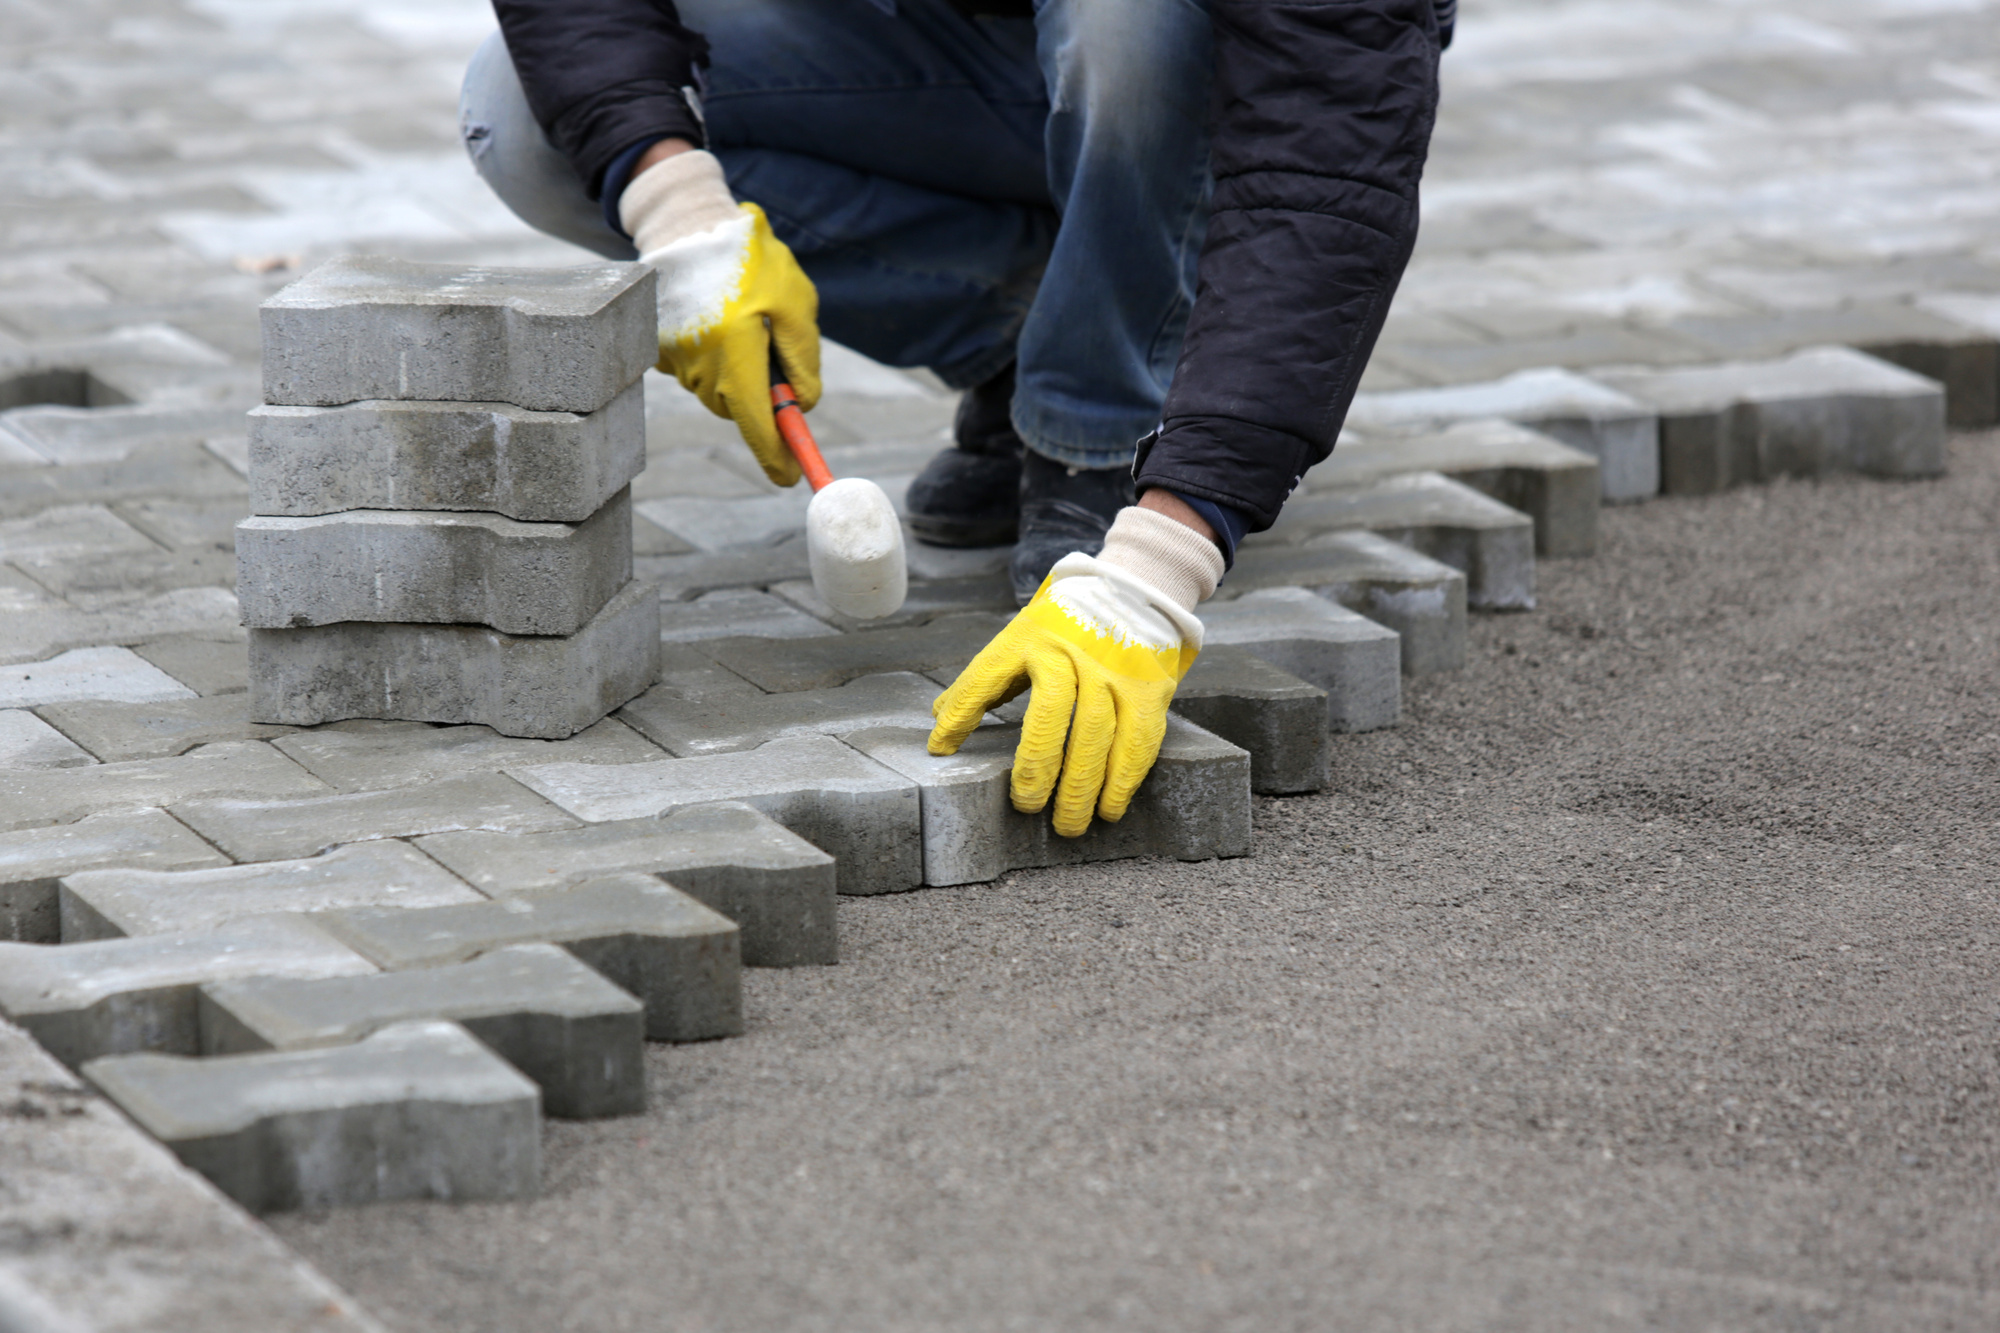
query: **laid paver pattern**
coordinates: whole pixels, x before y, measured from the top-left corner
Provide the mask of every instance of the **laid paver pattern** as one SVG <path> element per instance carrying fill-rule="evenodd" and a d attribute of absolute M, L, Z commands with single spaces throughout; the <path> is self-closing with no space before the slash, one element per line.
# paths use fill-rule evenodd
<path fill-rule="evenodd" d="M 1999 29 L 1989 0 L 1649 4 L 1499 0 L 1466 6 L 1426 190 L 1424 234 L 1335 459 L 1306 478 L 1280 526 L 1250 542 L 1205 618 L 1213 645 L 1185 686 L 1160 764 L 1124 822 L 1067 843 L 1006 802 L 1018 703 L 946 760 L 924 750 L 927 704 L 1012 609 L 998 554 L 912 546 L 910 603 L 879 625 L 837 616 L 810 585 L 800 492 L 772 489 L 723 424 L 655 373 L 650 278 L 530 234 L 479 186 L 455 141 L 455 79 L 492 17 L 478 0 L 9 1 L 0 21 L 0 627 L 0 1007 L 239 1201 L 263 1210 L 408 1198 L 528 1198 L 542 1179 L 544 1116 L 659 1111 L 679 1052 L 636 1054 L 629 1006 L 563 1007 L 600 977 L 638 998 L 652 1039 L 691 1042 L 745 1029 L 744 967 L 813 967 L 843 957 L 837 894 L 888 894 L 867 911 L 893 913 L 1024 872 L 1177 881 L 1173 860 L 1239 859 L 1297 818 L 1266 797 L 1343 789 L 1342 757 L 1412 732 L 1502 623 L 1568 624 L 1566 559 L 1627 560 L 1599 506 L 1819 477 L 1929 478 L 1944 469 L 1955 428 L 2000 418 Z M 942 440 L 955 402 L 937 384 L 830 347 L 816 432 L 838 470 L 901 487 Z M 0 1322 L 51 1301 L 109 1328 L 108 1295 L 0 1257 Z M 275 1274 L 211 1326 L 270 1327 L 269 1299 L 305 1280 L 240 1230 L 225 1243 Z M 968 1326 L 968 1311 L 914 1301 L 894 1315 L 843 1294 L 843 1326 Z M 767 1327 L 792 1322 L 767 1284 L 708 1322 Z M 132 1328 L 189 1299 L 171 1283 L 119 1307 Z M 259 994 L 266 1051 L 214 1016 Z M 1193 1301 L 1146 1324 L 1225 1326 L 1235 1317 Z M 1045 1325 L 1009 1292 L 987 1311 Z M 1271 1327 L 1273 1306 L 1238 1303 L 1246 1327 Z M 1129 871 L 1046 870 L 1140 856 Z M 133 1265 L 164 1242 L 134 1227 Z M 442 296 L 438 271 L 475 275 Z"/>

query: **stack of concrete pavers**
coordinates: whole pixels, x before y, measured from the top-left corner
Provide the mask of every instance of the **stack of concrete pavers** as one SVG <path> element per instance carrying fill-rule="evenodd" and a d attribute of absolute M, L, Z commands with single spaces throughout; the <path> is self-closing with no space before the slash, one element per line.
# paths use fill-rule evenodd
<path fill-rule="evenodd" d="M 464 268 L 352 257 L 328 263 L 263 306 L 264 405 L 251 413 L 249 468 L 254 516 L 238 525 L 239 601 L 250 633 L 251 709 L 256 721 L 304 725 L 355 717 L 482 723 L 508 735 L 559 739 L 589 726 L 652 683 L 660 634 L 656 592 L 632 577 L 630 482 L 646 461 L 641 376 L 657 356 L 653 271 L 642 265 L 597 265 L 564 270 Z"/>

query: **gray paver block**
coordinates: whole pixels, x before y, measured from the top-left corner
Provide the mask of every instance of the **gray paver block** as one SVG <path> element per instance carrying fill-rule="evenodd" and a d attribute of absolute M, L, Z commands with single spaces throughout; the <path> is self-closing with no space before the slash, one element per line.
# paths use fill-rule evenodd
<path fill-rule="evenodd" d="M 1945 468 L 1945 396 L 1937 382 L 1847 347 L 1810 348 L 1776 360 L 1659 370 L 1633 367 L 1594 372 L 1605 382 L 1653 406 L 1659 413 L 1664 491 L 1697 495 L 1780 475 L 1855 471 L 1893 477 L 1937 476 Z"/>
<path fill-rule="evenodd" d="M 319 914 L 314 922 L 386 970 L 399 971 L 461 963 L 506 946 L 536 942 L 561 945 L 645 1004 L 648 1036 L 656 1040 L 693 1042 L 742 1032 L 739 931 L 736 925 L 685 893 L 647 874 L 627 873 L 601 877 L 560 891 L 515 895 L 487 903 L 419 909 L 351 909 Z"/>
<path fill-rule="evenodd" d="M 552 891 L 613 873 L 636 872 L 659 876 L 739 925 L 742 963 L 753 968 L 832 964 L 838 961 L 835 859 L 752 807 L 734 801 L 681 809 L 660 817 L 613 822 L 539 834 L 502 834 L 474 831 L 439 834 L 418 840 L 421 849 L 491 897 Z"/>
<path fill-rule="evenodd" d="M 33 772 L 0 772 L 0 829 L 22 829 L 43 825 L 68 823 L 99 811 L 163 806 L 213 796 L 301 797 L 325 792 L 329 788 L 263 742 L 230 742 L 204 746 L 177 757 L 101 764 L 82 768 Z"/>
<path fill-rule="evenodd" d="M 777 641 L 743 638 L 712 640 L 701 645 L 703 651 L 725 667 L 763 689 L 775 693 L 830 689 L 862 676 L 893 672 L 931 673 L 960 671 L 1007 623 L 1008 617 L 974 613 L 945 616 L 923 625 L 804 640 Z"/>
<path fill-rule="evenodd" d="M 1395 632 L 1304 588 L 1275 588 L 1250 592 L 1230 601 L 1208 604 L 1198 610 L 1204 624 L 1204 647 L 1229 645 L 1243 648 L 1287 673 L 1326 692 L 1327 726 L 1338 732 L 1362 732 L 1395 725 L 1400 719 L 1400 641 Z"/>
<path fill-rule="evenodd" d="M 375 971 L 369 960 L 302 920 L 280 916 L 245 920 L 220 930 L 93 941 L 70 945 L 0 943 L 0 1012 L 32 1033 L 51 1053 L 73 1068 L 97 1056 L 146 1050 L 193 1054 L 199 1050 L 195 992 L 205 982 L 254 975 L 321 977 Z"/>
<path fill-rule="evenodd" d="M 249 473 L 252 513 L 281 516 L 309 516 L 358 509 L 483 511 L 527 522 L 579 523 L 598 511 L 644 470 L 645 459 L 643 384 L 634 381 L 596 413 L 538 412 L 504 403 L 360 401 L 336 407 L 260 406 L 249 413 Z"/>
<path fill-rule="evenodd" d="M 1368 484 L 1395 474 L 1429 470 L 1443 474 L 1530 516 L 1535 522 L 1536 554 L 1548 557 L 1588 556 L 1595 554 L 1601 489 L 1597 459 L 1541 432 L 1498 418 L 1460 422 L 1438 431 L 1368 438 L 1344 436 L 1331 456 L 1306 474 L 1307 492 Z"/>
<path fill-rule="evenodd" d="M 690 642 L 721 637 L 745 635 L 768 638 L 803 638 L 827 636 L 841 632 L 824 619 L 815 617 L 787 601 L 757 589 L 737 588 L 706 593 L 689 601 L 663 603 L 661 610 L 661 635 L 663 642 Z"/>
<path fill-rule="evenodd" d="M 44 706 L 39 715 L 104 762 L 173 757 L 201 745 L 233 741 L 262 740 L 288 735 L 292 729 L 250 721 L 247 697 L 240 695 L 222 695 L 204 698 L 176 699 L 144 703 L 92 701 Z"/>
<path fill-rule="evenodd" d="M 704 593 L 739 588 L 761 589 L 790 580 L 811 578 L 806 542 L 800 537 L 764 547 L 718 553 L 700 553 L 635 559 L 635 576 L 657 583 L 663 602 L 688 601 Z"/>
<path fill-rule="evenodd" d="M 754 750 L 607 768 L 572 764 L 552 764 L 512 770 L 512 775 L 576 817 L 594 823 L 660 816 L 689 806 L 718 801 L 740 801 L 757 808 L 836 859 L 840 893 L 869 894 L 914 888 L 922 882 L 920 799 L 915 785 L 828 736 L 807 736 L 772 741 Z"/>
<path fill-rule="evenodd" d="M 135 644 L 132 651 L 202 697 L 248 692 L 247 636 L 240 627 L 220 632 L 212 631 L 170 635 Z"/>
<path fill-rule="evenodd" d="M 156 552 L 160 547 L 102 505 L 57 505 L 24 517 L 0 520 L 0 559 L 12 561 L 28 559 L 79 556 L 115 551 L 138 555 Z"/>
<path fill-rule="evenodd" d="M 1354 488 L 1316 491 L 1288 502 L 1275 527 L 1252 539 L 1252 544 L 1299 543 L 1329 531 L 1370 530 L 1465 572 L 1469 606 L 1489 610 L 1533 609 L 1534 603 L 1534 530 L 1531 518 L 1465 485 L 1433 472 L 1415 472 L 1388 477 Z"/>
<path fill-rule="evenodd" d="M 1243 549 L 1218 594 L 1220 601 L 1267 588 L 1305 587 L 1398 633 L 1404 674 L 1418 675 L 1464 667 L 1467 605 L 1464 575 L 1454 568 L 1373 533 L 1351 531 L 1313 539 L 1305 548 L 1251 547 Z"/>
<path fill-rule="evenodd" d="M 479 268 L 355 256 L 331 260 L 265 302 L 261 309 L 264 399 L 271 404 L 331 407 L 371 400 L 421 400 L 511 404 L 537 411 L 593 413 L 641 377 L 658 357 L 654 273 L 640 264 L 602 264 L 563 269 Z"/>
<path fill-rule="evenodd" d="M 787 489 L 751 497 L 732 499 L 686 496 L 669 496 L 643 501 L 638 511 L 650 521 L 702 552 L 722 552 L 740 548 L 764 546 L 790 534 L 803 534 L 813 491 L 802 484 Z"/>
<path fill-rule="evenodd" d="M 97 758 L 40 717 L 24 709 L 0 710 L 0 769 L 38 769 L 79 767 L 97 762 Z"/>
<path fill-rule="evenodd" d="M 1224 645 L 1205 645 L 1192 669 L 1179 684 L 1172 703 L 1173 712 L 1251 755 L 1251 791 L 1268 795 L 1319 791 L 1328 781 L 1330 756 L 1326 692 L 1276 667 L 1246 649 Z M 1387 670 L 1399 681 L 1397 661 L 1392 654 Z"/>
<path fill-rule="evenodd" d="M 775 739 L 815 734 L 838 735 L 875 726 L 929 726 L 932 704 L 941 691 L 930 679 L 907 671 L 859 677 L 835 688 L 768 695 L 735 695 L 692 701 L 652 691 L 622 708 L 618 716 L 670 753 L 681 757 L 749 750 Z"/>
<path fill-rule="evenodd" d="M 13 1025 L 0 1020 L 0 1101 L 14 1113 L 0 1118 L 0 1160 L 7 1161 L 6 1226 L 14 1237 L 60 1238 L 58 1243 L 12 1245 L 0 1262 L 0 1325 L 15 1333 L 180 1333 L 271 1333 L 276 1330 L 312 1330 L 316 1333 L 386 1333 L 378 1323 L 235 1204 L 224 1198 Z"/>
<path fill-rule="evenodd" d="M 462 1201 L 532 1197 L 540 1189 L 540 1096 L 535 1084 L 454 1023 L 414 1022 L 388 1027 L 357 1043 L 330 1048 L 193 1059 L 157 1054 L 123 1055 L 94 1061 L 81 1072 L 129 1116 L 225 1193 L 254 1213 L 425 1198 Z"/>
<path fill-rule="evenodd" d="M 111 866 L 167 871 L 227 866 L 230 859 L 159 808 L 93 814 L 73 823 L 0 834 L 0 939 L 49 944 L 60 940 L 59 884 L 64 875 Z"/>
<path fill-rule="evenodd" d="M 1533 427 L 1598 459 L 1603 498 L 1612 501 L 1637 500 L 1658 493 L 1660 476 L 1657 421 L 1652 409 L 1636 399 L 1570 370 L 1544 368 L 1527 370 L 1487 383 L 1358 395 L 1346 421 L 1361 434 L 1437 427 L 1468 419 L 1500 417 Z"/>
<path fill-rule="evenodd" d="M 630 494 L 622 492 L 582 523 L 525 523 L 496 514 L 429 511 L 358 510 L 316 517 L 249 517 L 237 525 L 238 595 L 245 626 L 270 629 L 328 625 L 349 621 L 480 624 L 514 635 L 573 635 L 630 580 L 632 559 Z"/>
<path fill-rule="evenodd" d="M 313 858 L 181 871 L 106 869 L 80 872 L 63 877 L 60 887 L 61 935 L 65 944 L 130 936 L 187 933 L 218 929 L 242 919 L 279 913 L 314 912 L 349 906 L 421 907 L 480 901 L 481 895 L 407 842 L 377 841 L 343 847 Z"/>
<path fill-rule="evenodd" d="M 903 607 L 889 616 L 865 622 L 842 616 L 825 603 L 809 580 L 792 580 L 773 586 L 772 592 L 813 616 L 843 631 L 876 630 L 922 624 L 946 615 L 968 612 L 986 612 L 1011 616 L 1018 607 L 1010 581 L 1003 570 L 989 574 L 955 579 L 911 581 Z"/>
<path fill-rule="evenodd" d="M 663 758 L 661 750 L 620 721 L 608 718 L 563 741 L 545 741 L 502 736 L 483 726 L 436 727 L 425 724 L 368 722 L 338 724 L 286 736 L 276 747 L 338 791 L 353 792 L 420 787 L 431 782 L 539 762 L 630 763 Z"/>
<path fill-rule="evenodd" d="M 1030 815 L 1014 810 L 1007 791 L 1020 728 L 990 725 L 976 730 L 955 756 L 939 757 L 927 753 L 927 730 L 887 729 L 858 733 L 848 743 L 918 785 L 922 793 L 924 883 L 934 885 L 987 882 L 1012 869 L 1142 856 L 1167 856 L 1188 861 L 1247 855 L 1250 848 L 1250 757 L 1246 752 L 1171 714 L 1160 755 L 1122 820 L 1113 825 L 1097 819 L 1080 839 L 1064 839 L 1053 833 L 1047 812 Z"/>
<path fill-rule="evenodd" d="M 412 789 L 338 794 L 303 800 L 223 799 L 193 801 L 174 807 L 172 814 L 239 861 L 250 862 L 311 857 L 339 844 L 471 829 L 505 832 L 535 832 L 575 826 L 576 820 L 512 779 L 496 773 L 431 782 Z"/>
<path fill-rule="evenodd" d="M 252 978 L 204 985 L 198 998 L 203 1054 L 218 1055 L 313 1048 L 351 1043 L 394 1023 L 432 1019 L 457 1022 L 541 1087 L 544 1112 L 562 1118 L 587 1119 L 641 1112 L 645 1107 L 644 1005 L 557 945 L 527 944 L 499 949 L 462 964 L 420 970 L 324 979 Z"/>
<path fill-rule="evenodd" d="M 558 740 L 576 734 L 647 688 L 654 680 L 659 654 L 659 606 L 653 588 L 635 579 L 572 637 L 516 636 L 477 626 L 348 623 L 300 629 L 252 630 L 250 636 L 252 717 L 269 722 L 308 726 L 351 717 L 484 724 L 506 735 Z"/>
<path fill-rule="evenodd" d="M 81 700 L 140 702 L 191 698 L 195 693 L 146 660 L 123 647 L 103 646 L 72 649 L 48 660 L 0 667 L 0 707 L 23 708 Z"/>

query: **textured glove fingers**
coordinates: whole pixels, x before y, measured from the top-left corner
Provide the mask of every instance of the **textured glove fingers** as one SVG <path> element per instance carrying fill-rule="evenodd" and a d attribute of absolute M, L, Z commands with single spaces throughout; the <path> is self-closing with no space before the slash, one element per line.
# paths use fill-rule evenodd
<path fill-rule="evenodd" d="M 1052 826 L 1057 835 L 1068 838 L 1080 837 L 1088 828 L 1096 810 L 1121 720 L 1113 690 L 1102 674 L 1085 667 L 1080 674 L 1075 705 L 1061 777 L 1055 792 Z"/>
<path fill-rule="evenodd" d="M 1032 681 L 1032 692 L 1023 722 L 1010 781 L 1010 798 L 1016 810 L 1031 814 L 1045 809 L 1064 769 L 1064 746 L 1078 694 L 1078 669 L 1068 654 L 1050 645 L 1050 650 L 1028 654 L 1026 665 Z"/>
<path fill-rule="evenodd" d="M 1167 705 L 1173 692 L 1168 686 L 1165 699 L 1156 699 L 1154 689 L 1121 694 L 1115 700 L 1118 709 L 1117 728 L 1111 743 L 1102 790 L 1097 805 L 1097 814 L 1111 823 L 1123 818 L 1137 789 L 1155 764 L 1167 727 Z"/>
<path fill-rule="evenodd" d="M 1012 625 L 990 642 L 933 704 L 934 728 L 927 745 L 930 754 L 942 756 L 955 753 L 991 708 L 1018 694 L 1028 683 L 1027 667 Z"/>
<path fill-rule="evenodd" d="M 789 488 L 801 479 L 800 467 L 778 434 L 771 397 L 769 368 L 770 342 L 768 332 L 760 325 L 747 322 L 725 332 L 721 382 L 716 395 L 723 411 L 733 422 L 766 476 L 776 485 Z"/>

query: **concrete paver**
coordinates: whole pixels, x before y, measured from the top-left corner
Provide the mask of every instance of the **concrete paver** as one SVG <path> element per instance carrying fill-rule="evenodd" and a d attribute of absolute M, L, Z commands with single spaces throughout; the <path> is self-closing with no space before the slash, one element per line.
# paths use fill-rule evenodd
<path fill-rule="evenodd" d="M 1206 642 L 1195 664 L 1177 686 L 1171 711 L 1251 755 L 1251 790 L 1258 795 L 1286 795 L 1319 790 L 1327 782 L 1329 758 L 1326 691 L 1284 671 L 1244 648 Z M 1391 680 L 1396 679 L 1398 668 L 1392 654 L 1388 669 Z"/>
<path fill-rule="evenodd" d="M 618 872 L 558 891 L 515 895 L 493 902 L 425 908 L 352 908 L 319 913 L 313 923 L 386 970 L 425 969 L 466 962 L 497 949 L 523 943 L 557 943 L 638 998 L 645 1005 L 647 1037 L 663 1041 L 702 1041 L 743 1031 L 739 935 L 737 925 L 681 891 L 647 874 Z"/>
<path fill-rule="evenodd" d="M 105 867 L 156 870 L 177 870 L 227 866 L 230 859 L 186 826 L 159 809 L 97 812 L 71 823 L 0 834 L 0 939 L 53 945 L 60 940 L 59 887 L 63 875 Z"/>
<path fill-rule="evenodd" d="M 464 829 L 531 832 L 576 826 L 576 820 L 519 783 L 497 773 L 428 782 L 415 790 L 364 791 L 293 800 L 217 799 L 187 801 L 172 808 L 173 816 L 240 861 L 266 861 L 314 856 L 338 844 L 381 838 L 411 837 Z"/>
<path fill-rule="evenodd" d="M 1238 596 L 1265 590 L 1307 588 L 1398 634 L 1403 673 L 1415 676 L 1460 669 L 1464 665 L 1467 628 L 1466 576 L 1459 570 L 1371 532 L 1344 532 L 1311 539 L 1300 549 L 1276 544 L 1245 547 L 1218 593 L 1218 606 Z"/>
<path fill-rule="evenodd" d="M 390 1026 L 358 1042 L 338 1047 L 193 1059 L 150 1053 L 106 1057 L 86 1065 L 83 1075 L 127 1114 L 238 1203 L 258 1212 L 424 1198 L 455 1200 L 515 1199 L 539 1192 L 541 1171 L 539 1089 L 455 1023 L 413 1022 Z"/>
<path fill-rule="evenodd" d="M 247 697 L 238 693 L 199 698 L 180 698 L 141 702 L 101 700 L 45 705 L 38 710 L 40 718 L 102 762 L 173 757 L 199 746 L 231 741 L 266 740 L 287 735 L 292 729 L 250 721 Z"/>
<path fill-rule="evenodd" d="M 184 755 L 44 771 L 0 771 L 0 830 L 17 830 L 71 822 L 105 810 L 162 806 L 214 797 L 292 798 L 318 795 L 331 789 L 262 741 L 240 741 L 201 746 Z"/>
<path fill-rule="evenodd" d="M 559 947 L 525 943 L 495 950 L 462 964 L 411 971 L 308 980 L 262 977 L 204 985 L 198 998 L 203 1054 L 223 1055 L 344 1045 L 394 1023 L 428 1020 L 455 1021 L 540 1086 L 544 1113 L 562 1118 L 587 1119 L 643 1112 L 645 1009 L 639 1001 Z"/>

